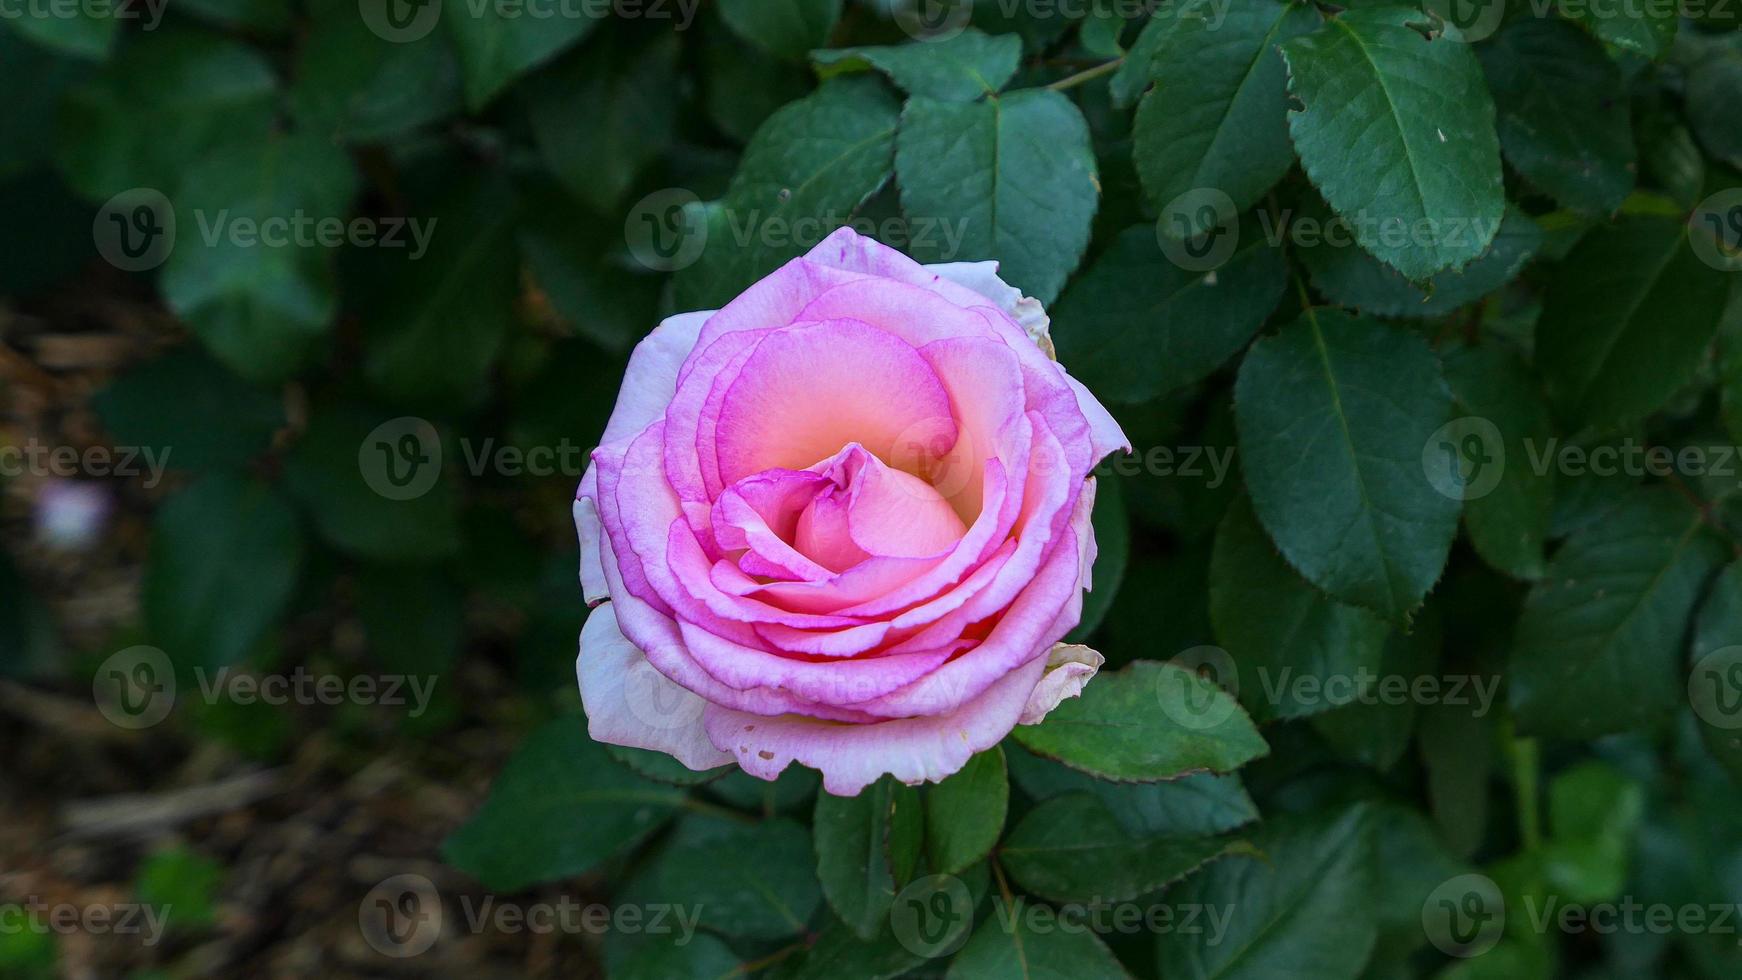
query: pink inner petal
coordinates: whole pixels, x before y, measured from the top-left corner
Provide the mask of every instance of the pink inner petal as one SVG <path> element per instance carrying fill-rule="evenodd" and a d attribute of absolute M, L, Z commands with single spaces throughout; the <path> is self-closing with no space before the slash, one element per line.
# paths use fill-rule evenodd
<path fill-rule="evenodd" d="M 855 441 L 888 462 L 918 454 L 918 463 L 928 463 L 955 444 L 956 430 L 948 395 L 932 368 L 913 346 L 891 334 L 855 320 L 839 319 L 797 325 L 768 334 L 744 362 L 720 401 L 713 434 L 721 482 L 728 485 L 744 477 L 773 468 L 802 469 L 831 456 Z"/>

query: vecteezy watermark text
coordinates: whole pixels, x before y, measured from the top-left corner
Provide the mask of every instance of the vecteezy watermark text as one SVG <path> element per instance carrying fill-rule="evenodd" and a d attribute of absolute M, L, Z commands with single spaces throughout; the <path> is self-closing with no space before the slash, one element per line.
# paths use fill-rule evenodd
<path fill-rule="evenodd" d="M 137 903 L 96 904 L 50 903 L 31 895 L 20 904 L 0 904 L 0 936 L 24 934 L 48 935 L 99 934 L 142 937 L 141 944 L 148 947 L 157 945 L 161 940 L 173 905 L 158 906 Z"/>
<path fill-rule="evenodd" d="M 0 476 L 15 478 L 23 476 L 71 478 L 80 476 L 93 477 L 145 477 L 141 485 L 148 490 L 154 488 L 161 482 L 173 447 L 95 446 L 82 449 L 64 445 L 50 446 L 30 437 L 21 445 L 0 445 Z"/>

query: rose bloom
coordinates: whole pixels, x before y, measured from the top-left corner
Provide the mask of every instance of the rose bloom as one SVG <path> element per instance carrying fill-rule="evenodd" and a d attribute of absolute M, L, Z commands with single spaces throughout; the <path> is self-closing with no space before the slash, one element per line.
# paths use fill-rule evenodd
<path fill-rule="evenodd" d="M 1058 642 L 1078 623 L 1094 555 L 1092 467 L 1128 442 L 1108 412 L 1054 360 L 1041 305 L 997 278 L 995 262 L 925 265 L 844 228 L 716 310 L 668 318 L 634 349 L 615 408 L 576 497 L 583 592 L 594 608 L 581 634 L 577 673 L 593 739 L 664 752 L 697 771 L 735 761 L 750 775 L 772 780 L 792 761 L 820 770 L 827 792 L 852 796 L 887 772 L 910 784 L 944 779 L 1021 724 L 1037 723 L 1064 698 L 1076 695 L 1102 662 L 1094 651 Z"/>

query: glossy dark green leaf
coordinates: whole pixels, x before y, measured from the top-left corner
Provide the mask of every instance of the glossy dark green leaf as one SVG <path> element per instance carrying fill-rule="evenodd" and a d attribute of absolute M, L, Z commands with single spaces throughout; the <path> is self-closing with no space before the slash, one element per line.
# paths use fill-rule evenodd
<path fill-rule="evenodd" d="M 568 716 L 551 721 L 530 735 L 498 776 L 484 805 L 442 845 L 443 858 L 494 890 L 517 891 L 537 883 L 577 875 L 653 833 L 679 813 L 686 797 L 683 790 L 645 780 L 610 760 L 603 746 L 587 737 L 584 717 Z"/>
<path fill-rule="evenodd" d="M 1543 245 L 1543 231 L 1534 221 L 1516 209 L 1508 209 L 1487 251 L 1460 270 L 1438 272 L 1423 284 L 1415 284 L 1344 237 L 1315 238 L 1310 246 L 1298 241 L 1295 252 L 1307 267 L 1313 286 L 1331 300 L 1372 315 L 1418 318 L 1440 317 L 1491 294 L 1516 278 Z M 1316 207 L 1306 209 L 1309 217 L 1332 220 L 1328 208 Z M 1334 235 L 1341 236 L 1348 227 L 1338 219 Z"/>
<path fill-rule="evenodd" d="M 1742 668 L 1735 666 L 1742 662 L 1742 562 L 1732 562 L 1712 584 L 1697 614 L 1688 691 L 1700 736 L 1713 757 L 1736 777 L 1742 780 Z"/>
<path fill-rule="evenodd" d="M 1245 345 L 1276 306 L 1286 286 L 1286 266 L 1279 249 L 1271 247 L 1247 225 L 1226 263 L 1210 271 L 1189 271 L 1171 262 L 1160 247 L 1153 226 L 1142 225 L 1127 229 L 1072 284 L 1053 310 L 1053 336 L 1063 364 L 1101 397 L 1122 402 L 1141 402 L 1204 378 Z"/>
<path fill-rule="evenodd" d="M 1170 779 L 1198 771 L 1228 772 L 1268 752 L 1268 747 L 1245 713 L 1223 690 L 1190 670 L 1168 663 L 1138 661 L 1117 672 L 1100 674 L 1087 685 L 1080 697 L 1061 702 L 1040 725 L 1018 726 L 1012 734 L 1028 750 L 1105 779 L 1142 782 Z"/>
<path fill-rule="evenodd" d="M 1543 579 L 1531 589 L 1516 629 L 1509 689 L 1519 731 L 1580 739 L 1663 721 L 1687 696 L 1681 654 L 1696 602 L 1725 551 L 1688 502 L 1666 489 L 1639 492 L 1608 518 L 1573 536 L 1556 554 Z"/>
<path fill-rule="evenodd" d="M 1488 421 L 1494 428 L 1478 432 L 1472 427 L 1457 444 L 1442 443 L 1442 462 L 1460 467 L 1456 480 L 1466 488 L 1464 525 L 1478 554 L 1496 569 L 1518 578 L 1535 579 L 1543 573 L 1556 476 L 1553 466 L 1538 467 L 1556 434 L 1539 382 L 1517 354 L 1496 342 L 1447 351 L 1444 368 L 1461 417 Z M 1495 433 L 1500 437 L 1498 451 L 1489 445 Z M 1497 474 L 1484 473 L 1481 466 L 1497 467 Z M 1468 442 L 1469 433 L 1478 435 L 1477 442 Z"/>
<path fill-rule="evenodd" d="M 1212 836 L 1233 830 L 1259 819 L 1258 809 L 1236 776 L 1205 773 L 1190 775 L 1175 780 L 1143 783 L 1115 783 L 1102 780 L 1012 746 L 1007 753 L 1009 772 L 1021 791 L 1037 801 L 1071 793 L 1088 793 L 1097 797 L 1131 836 Z"/>
<path fill-rule="evenodd" d="M 1334 597 L 1373 609 L 1392 622 L 1403 622 L 1439 577 L 1455 534 L 1461 501 L 1431 485 L 1421 460 L 1432 436 L 1450 417 L 1452 402 L 1435 355 L 1417 335 L 1332 310 L 1309 310 L 1301 319 L 1255 344 L 1242 365 L 1234 393 L 1242 466 L 1257 515 L 1291 565 Z"/>
<path fill-rule="evenodd" d="M 892 46 L 836 48 L 813 51 L 810 58 L 824 78 L 850 71 L 877 69 L 910 94 L 945 101 L 971 101 L 998 92 L 1016 72 L 1021 54 L 1021 38 L 1011 34 L 989 35 L 971 28 L 951 37 Z"/>
<path fill-rule="evenodd" d="M 1227 858 L 1191 878 L 1170 895 L 1169 902 L 1232 911 L 1218 943 L 1179 931 L 1157 936 L 1160 975 L 1211 977 L 1242 980 L 1282 976 L 1357 977 L 1377 938 L 1371 813 L 1363 806 L 1343 811 L 1267 822 L 1251 842 L 1261 856 Z"/>
<path fill-rule="evenodd" d="M 832 908 L 857 935 L 866 940 L 874 938 L 885 923 L 896 892 L 900 888 L 893 854 L 906 831 L 922 819 L 918 793 L 886 776 L 854 797 L 841 797 L 826 793 L 818 794 L 811 827 L 815 842 L 817 877 Z"/>
<path fill-rule="evenodd" d="M 1072 928 L 1035 929 L 1023 914 L 1021 906 L 1011 907 L 1000 900 L 991 921 L 978 930 L 950 964 L 947 980 L 1001 980 L 1017 976 L 1029 980 L 1127 980 L 1130 976 L 1106 945 L 1093 932 Z M 1008 921 L 1008 928 L 998 925 Z"/>
<path fill-rule="evenodd" d="M 1503 155 L 1525 178 L 1564 205 L 1602 216 L 1615 211 L 1634 186 L 1635 152 L 1627 98 L 1620 71 L 1595 40 L 1575 26 L 1553 18 L 1519 18 L 1488 43 L 1477 46 L 1498 113 L 1498 132 Z"/>
<path fill-rule="evenodd" d="M 1676 219 L 1637 216 L 1589 232 L 1561 264 L 1548 289 L 1537 330 L 1536 362 L 1552 404 L 1571 422 L 1613 428 L 1657 409 L 1691 378 L 1716 330 L 1730 284 L 1725 274 L 1703 262 L 1688 244 L 1686 227 Z"/>
<path fill-rule="evenodd" d="M 923 262 L 998 259 L 1001 278 L 1047 304 L 1054 299 L 1085 250 L 1099 197 L 1096 163 L 1083 115 L 1065 95 L 1042 89 L 1027 89 L 973 103 L 953 103 L 918 97 L 910 99 L 902 114 L 896 154 L 896 171 L 903 209 L 911 227 L 937 225 L 937 230 L 921 239 L 917 234 L 909 251 Z"/>
<path fill-rule="evenodd" d="M 828 80 L 811 95 L 783 107 L 764 122 L 746 148 L 724 199 L 707 212 L 705 246 L 695 264 L 682 268 L 675 282 L 681 309 L 714 308 L 724 304 L 744 288 L 816 244 L 820 237 L 845 220 L 887 183 L 893 172 L 895 134 L 899 120 L 899 107 L 880 81 L 862 76 Z M 819 234 L 815 240 L 791 234 L 793 228 L 815 223 Z"/>
<path fill-rule="evenodd" d="M 1428 41 L 1420 31 L 1429 23 L 1420 12 L 1397 5 L 1346 10 L 1312 33 L 1291 39 L 1281 47 L 1291 73 L 1290 93 L 1305 107 L 1290 114 L 1290 131 L 1306 172 L 1337 213 L 1354 219 L 1360 245 L 1411 279 L 1422 279 L 1442 269 L 1461 267 L 1485 251 L 1503 215 L 1502 179 L 1493 105 L 1478 63 L 1468 44 L 1443 36 Z"/>
<path fill-rule="evenodd" d="M 1318 27 L 1322 19 L 1308 7 L 1262 0 L 1228 6 L 1220 19 L 1178 15 L 1176 27 L 1165 35 L 1152 58 L 1154 87 L 1143 100 L 1134 122 L 1134 158 L 1145 192 L 1160 207 L 1190 191 L 1209 187 L 1226 195 L 1237 212 L 1253 206 L 1294 164 L 1294 148 L 1289 138 L 1286 109 L 1287 73 L 1277 45 Z"/>
<path fill-rule="evenodd" d="M 698 909 L 701 926 L 729 937 L 772 940 L 802 934 L 822 899 L 810 834 L 803 826 L 785 819 L 741 823 L 694 816 L 683 823 L 656 862 L 653 888 L 657 901 L 682 902 Z"/>
<path fill-rule="evenodd" d="M 1004 751 L 996 747 L 974 755 L 963 769 L 930 788 L 925 797 L 925 843 L 930 872 L 940 874 L 957 874 L 986 856 L 997 843 L 1003 831 L 1008 807 L 1009 784 Z"/>
<path fill-rule="evenodd" d="M 1189 874 L 1218 857 L 1244 850 L 1243 843 L 1227 837 L 1130 836 L 1101 801 L 1089 794 L 1075 793 L 1049 799 L 1026 814 L 999 849 L 1000 862 L 1025 890 L 1056 902 L 1122 902 L 1152 892 Z"/>
<path fill-rule="evenodd" d="M 1218 642 L 1226 649 L 1239 673 L 1239 699 L 1257 721 L 1302 717 L 1339 708 L 1363 692 L 1368 677 L 1378 672 L 1389 629 L 1384 621 L 1367 610 L 1339 603 L 1307 583 L 1282 559 L 1254 515 L 1249 502 L 1242 500 L 1231 508 L 1218 531 L 1210 569 L 1210 613 Z"/>

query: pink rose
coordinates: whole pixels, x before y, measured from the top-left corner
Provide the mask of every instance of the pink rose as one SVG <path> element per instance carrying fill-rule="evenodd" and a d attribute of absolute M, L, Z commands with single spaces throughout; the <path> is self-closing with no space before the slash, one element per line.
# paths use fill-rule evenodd
<path fill-rule="evenodd" d="M 908 784 L 945 778 L 1020 724 L 1038 723 L 1061 699 L 1077 694 L 1102 661 L 1094 651 L 1058 643 L 1078 621 L 1094 555 L 1091 467 L 1127 442 L 1108 412 L 1052 358 L 1044 311 L 997 277 L 993 261 L 926 266 L 844 228 L 716 311 L 681 314 L 666 320 L 636 348 L 607 428 L 574 502 L 586 599 L 597 604 L 581 634 L 577 673 L 593 739 L 661 751 L 698 770 L 736 761 L 748 774 L 772 780 L 792 761 L 821 770 L 827 792 L 852 796 L 887 772 Z"/>

